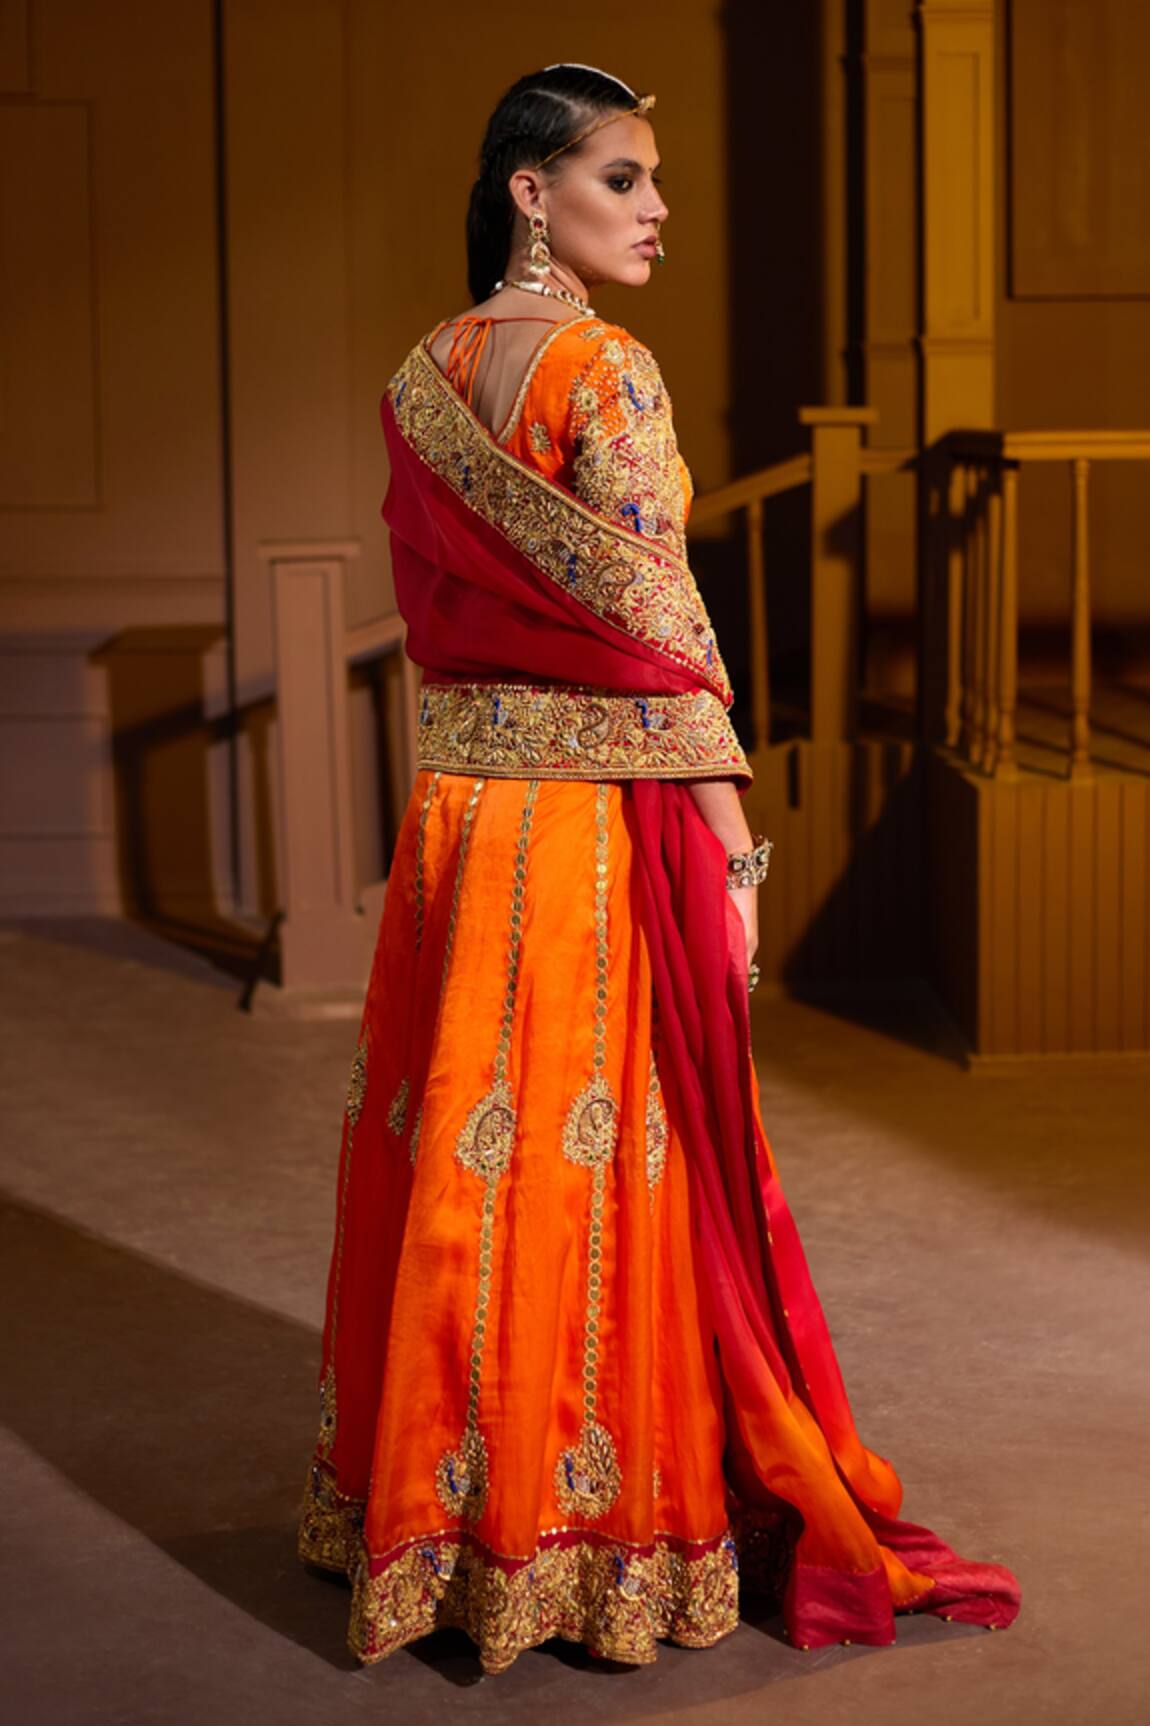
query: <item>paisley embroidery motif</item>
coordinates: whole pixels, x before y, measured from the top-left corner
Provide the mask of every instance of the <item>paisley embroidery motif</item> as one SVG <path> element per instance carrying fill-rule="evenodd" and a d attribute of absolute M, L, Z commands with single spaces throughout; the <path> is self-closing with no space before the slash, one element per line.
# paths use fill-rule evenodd
<path fill-rule="evenodd" d="M 622 1487 L 622 1477 L 612 1436 L 602 1424 L 592 1421 L 584 1424 L 577 1443 L 561 1452 L 555 1468 L 554 1481 L 557 1502 L 565 1513 L 593 1520 L 602 1516 L 615 1502 Z"/>
<path fill-rule="evenodd" d="M 481 1513 L 486 1500 L 488 1488 L 488 1461 L 486 1443 L 480 1431 L 473 1425 L 465 1430 L 458 1448 L 444 1453 L 436 1468 L 436 1492 L 441 1503 L 450 1514 L 471 1520 L 476 1519 Z"/>
<path fill-rule="evenodd" d="M 564 1153 L 570 1160 L 588 1168 L 594 1168 L 609 1160 L 614 1153 L 617 1128 L 617 1106 L 606 1080 L 598 1076 L 591 1079 L 570 1107 L 564 1127 L 562 1144 Z"/>
<path fill-rule="evenodd" d="M 516 1119 L 513 1096 L 505 1079 L 496 1082 L 488 1093 L 473 1107 L 460 1134 L 455 1154 L 461 1164 L 482 1179 L 497 1181 L 509 1166 L 513 1149 Z"/>

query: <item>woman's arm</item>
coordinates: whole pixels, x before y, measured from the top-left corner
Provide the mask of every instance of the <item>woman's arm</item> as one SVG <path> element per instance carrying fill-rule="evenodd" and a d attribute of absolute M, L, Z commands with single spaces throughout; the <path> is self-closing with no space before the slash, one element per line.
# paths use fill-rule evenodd
<path fill-rule="evenodd" d="M 728 852 L 751 850 L 753 839 L 742 808 L 741 798 L 732 780 L 719 780 L 688 781 L 688 789 L 703 818 Z M 743 922 L 747 945 L 748 965 L 753 958 L 758 944 L 758 888 L 742 887 L 731 891 L 730 896 Z"/>
<path fill-rule="evenodd" d="M 753 844 L 753 839 L 743 811 L 741 798 L 731 779 L 706 779 L 688 782 L 688 788 L 706 823 L 721 841 L 728 852 L 750 850 Z"/>

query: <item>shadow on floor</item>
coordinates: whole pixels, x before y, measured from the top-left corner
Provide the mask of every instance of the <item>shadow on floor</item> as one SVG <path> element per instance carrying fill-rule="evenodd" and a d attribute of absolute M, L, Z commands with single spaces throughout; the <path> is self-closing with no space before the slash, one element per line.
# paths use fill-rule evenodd
<path fill-rule="evenodd" d="M 314 1385 L 320 1340 L 309 1328 L 185 1277 L 22 1202 L 0 1199 L 0 1299 L 13 1318 L 0 1345 L 0 1418 L 62 1476 L 251 1617 L 342 1671 L 358 1669 L 345 1644 L 350 1592 L 342 1581 L 303 1569 L 295 1555 L 296 1512 L 315 1427 Z M 668 1670 L 691 1666 L 687 1688 L 700 1700 L 745 1693 L 748 1687 L 798 1675 L 795 1652 L 780 1639 L 778 1618 L 756 1620 L 751 1612 L 738 1636 L 701 1666 L 695 1652 L 662 1643 L 657 1665 L 637 1670 L 594 1661 L 581 1646 L 552 1641 L 524 1656 L 500 1680 L 500 1695 L 509 1701 L 553 1683 L 554 1659 L 581 1675 L 628 1677 L 615 1700 L 601 1691 L 595 1716 L 601 1720 L 636 1718 L 645 1697 L 665 1699 Z M 450 1685 L 470 1688 L 482 1675 L 471 1642 L 462 1632 L 445 1630 L 411 1645 L 408 1653 Z M 818 1664 L 881 1650 L 826 1650 Z"/>
<path fill-rule="evenodd" d="M 157 930 L 133 920 L 107 916 L 54 916 L 7 919 L 0 923 L 0 933 L 11 931 L 34 940 L 100 953 L 116 959 L 124 959 L 178 975 L 223 990 L 238 994 L 236 976 L 219 967 L 207 956 Z"/>

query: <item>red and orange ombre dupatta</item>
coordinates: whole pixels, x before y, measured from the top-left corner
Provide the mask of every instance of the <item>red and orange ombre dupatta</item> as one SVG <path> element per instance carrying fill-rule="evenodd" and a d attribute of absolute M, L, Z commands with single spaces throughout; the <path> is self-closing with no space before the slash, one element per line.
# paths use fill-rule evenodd
<path fill-rule="evenodd" d="M 420 345 L 398 371 L 381 406 L 393 477 L 383 513 L 391 531 L 397 598 L 408 629 L 408 652 L 424 669 L 425 764 L 484 772 L 484 727 L 502 728 L 500 761 L 514 761 L 514 704 L 483 700 L 482 686 L 561 687 L 622 698 L 645 717 L 656 696 L 673 729 L 676 702 L 717 739 L 694 769 L 661 754 L 653 768 L 639 748 L 630 763 L 569 762 L 556 773 L 625 780 L 662 1037 L 659 1071 L 688 1156 L 706 1300 L 718 1345 L 727 1415 L 726 1474 L 735 1497 L 754 1508 L 781 1513 L 792 1528 L 794 1551 L 783 1602 L 787 1633 L 797 1645 L 894 1640 L 893 1612 L 910 1608 L 996 1628 L 1010 1624 L 1019 1610 L 1019 1585 L 1006 1567 L 965 1561 L 928 1529 L 897 1519 L 902 1487 L 892 1464 L 865 1447 L 856 1431 L 834 1350 L 761 1120 L 751 1052 L 743 927 L 725 888 L 725 851 L 698 811 L 684 780 L 722 773 L 748 783 L 746 763 L 721 743 L 731 693 L 694 581 L 667 549 L 601 517 L 504 450 L 472 414 Z M 434 699 L 462 685 L 472 696 L 446 755 Z M 527 748 L 515 776 L 534 777 L 539 757 Z"/>

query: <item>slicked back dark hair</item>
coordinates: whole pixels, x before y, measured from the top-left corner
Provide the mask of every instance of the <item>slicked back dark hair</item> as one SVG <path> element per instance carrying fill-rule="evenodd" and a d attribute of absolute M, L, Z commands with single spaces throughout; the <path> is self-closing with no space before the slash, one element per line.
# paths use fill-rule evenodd
<path fill-rule="evenodd" d="M 503 94 L 488 123 L 480 155 L 478 176 L 471 190 L 467 219 L 468 282 L 474 304 L 487 298 L 507 267 L 516 209 L 507 182 L 518 168 L 533 166 L 568 142 L 600 116 L 633 108 L 637 98 L 626 85 L 599 71 L 564 65 L 523 76 Z"/>

